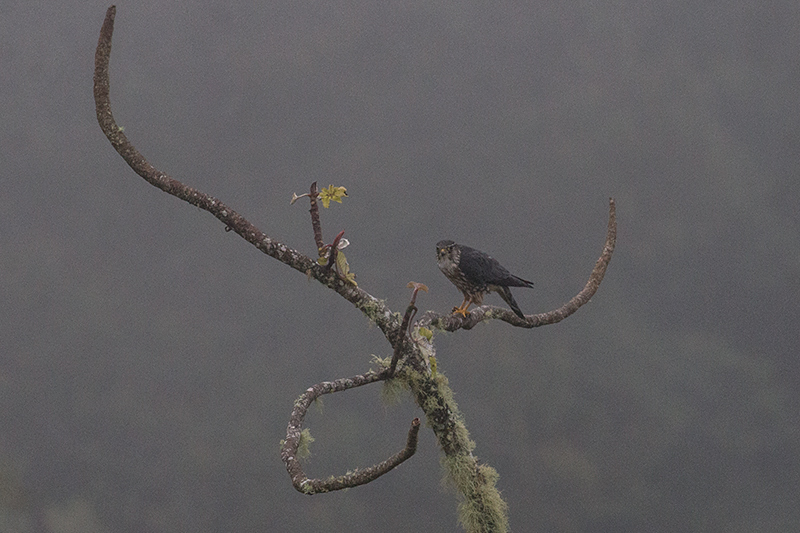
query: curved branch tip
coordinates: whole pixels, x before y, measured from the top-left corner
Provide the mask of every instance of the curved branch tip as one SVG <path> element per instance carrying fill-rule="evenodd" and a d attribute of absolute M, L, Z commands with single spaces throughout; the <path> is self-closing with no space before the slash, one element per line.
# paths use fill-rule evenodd
<path fill-rule="evenodd" d="M 458 317 L 454 315 L 442 315 L 433 311 L 426 312 L 418 322 L 418 325 L 435 327 L 447 331 L 455 331 L 459 329 L 469 330 L 477 324 L 483 321 L 496 318 L 517 327 L 530 328 L 557 323 L 571 315 L 590 300 L 596 292 L 603 279 L 615 248 L 617 231 L 616 216 L 616 203 L 612 196 L 609 200 L 609 214 L 606 238 L 601 255 L 598 259 L 584 288 L 575 296 L 559 308 L 548 312 L 532 315 L 526 315 L 524 321 L 507 309 L 486 305 L 474 309 L 468 317 Z"/>

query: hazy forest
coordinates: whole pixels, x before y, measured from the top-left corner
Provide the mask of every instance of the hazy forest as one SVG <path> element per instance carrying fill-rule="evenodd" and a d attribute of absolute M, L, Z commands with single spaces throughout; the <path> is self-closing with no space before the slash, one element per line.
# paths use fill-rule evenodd
<path fill-rule="evenodd" d="M 359 285 L 401 315 L 409 302 L 409 280 L 428 285 L 416 300 L 419 311 L 448 312 L 462 297 L 437 268 L 435 242 L 448 238 L 486 251 L 536 286 L 513 293 L 525 314 L 556 309 L 581 290 L 603 247 L 610 197 L 616 199 L 618 234 L 613 260 L 592 301 L 559 324 L 524 330 L 497 319 L 451 333 L 435 331 L 437 370 L 447 377 L 481 460 L 496 469 L 514 532 L 800 532 L 800 201 L 800 104 L 800 3 L 650 2 L 405 1 L 217 2 L 212 1 L 118 3 L 110 70 L 113 113 L 129 139 L 158 169 L 225 202 L 275 239 L 308 255 L 317 253 L 306 204 L 289 204 L 313 182 L 345 186 L 349 197 L 322 212 L 326 242 L 345 230 L 347 259 Z M 392 352 L 381 331 L 341 296 L 250 246 L 213 217 L 146 184 L 114 151 L 97 124 L 92 93 L 94 52 L 108 3 L 67 1 L 54 3 L 6 2 L 0 9 L 0 314 L 0 531 L 7 532 L 459 531 L 454 490 L 442 481 L 441 450 L 423 422 L 415 455 L 371 484 L 309 497 L 294 490 L 279 453 L 294 402 L 311 384 L 364 373 Z M 304 465 L 310 476 L 327 477 L 380 462 L 403 446 L 411 419 L 422 414 L 409 395 L 387 404 L 377 383 L 328 397 L 305 421 L 315 439 Z M 485 303 L 504 306 L 494 294 Z"/>

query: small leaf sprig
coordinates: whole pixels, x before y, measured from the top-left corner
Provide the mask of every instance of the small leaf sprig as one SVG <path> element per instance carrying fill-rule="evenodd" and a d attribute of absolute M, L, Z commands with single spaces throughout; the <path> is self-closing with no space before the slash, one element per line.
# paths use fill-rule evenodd
<path fill-rule="evenodd" d="M 346 258 L 341 250 L 349 245 L 349 240 L 342 238 L 344 231 L 341 231 L 330 245 L 326 245 L 319 249 L 320 256 L 317 261 L 318 265 L 330 267 L 330 258 L 333 257 L 335 267 L 341 276 L 348 282 L 356 286 L 355 275 L 350 269 Z"/>
<path fill-rule="evenodd" d="M 293 192 L 290 205 L 294 204 L 299 198 L 308 197 L 311 205 L 310 212 L 312 220 L 312 226 L 319 256 L 317 263 L 329 269 L 335 266 L 338 273 L 344 280 L 356 286 L 355 273 L 351 271 L 345 255 L 340 251 L 349 245 L 349 241 L 342 238 L 344 231 L 340 232 L 331 244 L 325 244 L 322 238 L 318 204 L 317 199 L 321 202 L 324 208 L 329 208 L 332 201 L 341 204 L 343 198 L 348 197 L 346 187 L 331 185 L 318 191 L 316 181 L 311 185 L 309 193 L 298 195 Z"/>
<path fill-rule="evenodd" d="M 335 186 L 331 184 L 329 187 L 322 189 L 316 193 L 317 196 L 322 203 L 324 208 L 330 208 L 330 202 L 333 201 L 341 204 L 344 197 L 348 197 L 346 188 L 342 186 Z M 299 199 L 305 197 L 310 197 L 312 193 L 306 193 L 299 195 L 293 192 L 290 204 L 291 206 Z"/>

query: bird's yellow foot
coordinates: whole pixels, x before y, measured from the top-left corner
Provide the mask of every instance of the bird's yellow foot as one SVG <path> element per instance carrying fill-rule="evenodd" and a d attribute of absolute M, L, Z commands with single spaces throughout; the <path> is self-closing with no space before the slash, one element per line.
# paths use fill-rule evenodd
<path fill-rule="evenodd" d="M 451 312 L 451 313 L 455 315 L 458 314 L 462 315 L 462 317 L 466 318 L 471 315 L 470 314 L 470 313 L 466 308 L 454 307 Z"/>

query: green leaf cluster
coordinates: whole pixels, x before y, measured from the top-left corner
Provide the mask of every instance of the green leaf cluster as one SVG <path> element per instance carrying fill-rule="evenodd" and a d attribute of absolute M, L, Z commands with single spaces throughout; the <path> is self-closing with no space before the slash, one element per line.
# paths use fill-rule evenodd
<path fill-rule="evenodd" d="M 324 208 L 328 208 L 331 201 L 342 203 L 342 198 L 347 196 L 347 191 L 345 187 L 336 187 L 332 184 L 328 187 L 322 189 L 319 193 L 319 198 Z"/>

